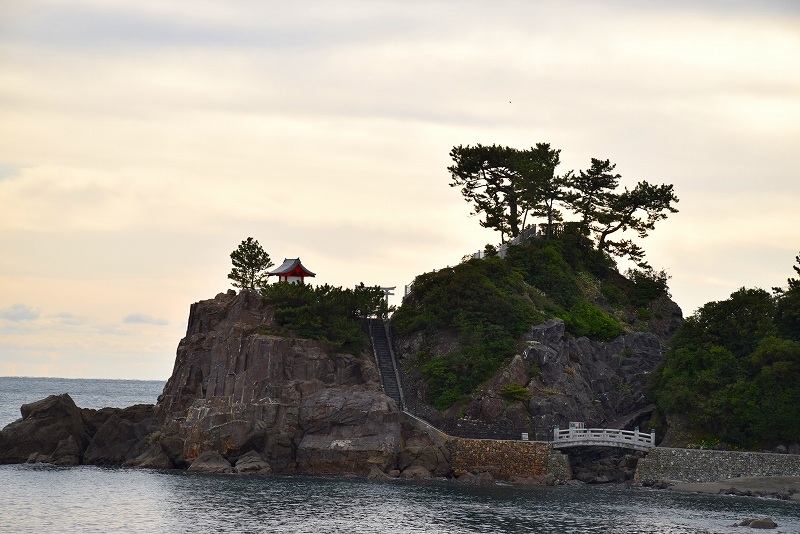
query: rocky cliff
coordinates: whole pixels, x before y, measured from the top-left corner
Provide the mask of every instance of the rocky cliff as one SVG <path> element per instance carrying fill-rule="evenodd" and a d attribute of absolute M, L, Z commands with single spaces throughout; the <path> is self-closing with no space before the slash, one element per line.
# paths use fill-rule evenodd
<path fill-rule="evenodd" d="M 565 428 L 570 421 L 581 421 L 592 427 L 630 427 L 648 420 L 653 409 L 643 394 L 649 375 L 663 358 L 664 341 L 670 337 L 681 321 L 681 311 L 673 302 L 666 300 L 658 303 L 658 315 L 651 325 L 651 332 L 635 332 L 621 336 L 611 342 L 600 342 L 566 336 L 564 322 L 556 318 L 532 327 L 521 338 L 517 353 L 503 369 L 481 386 L 473 398 L 444 412 L 437 412 L 427 405 L 427 390 L 414 356 L 423 347 L 431 345 L 431 340 L 420 334 L 398 339 L 397 350 L 403 372 L 407 404 L 417 413 L 450 432 L 465 435 L 479 435 L 484 428 L 513 437 L 521 432 L 529 432 L 531 439 L 550 440 L 554 424 Z M 433 350 L 444 352 L 457 350 L 457 338 L 443 334 L 433 344 Z M 515 400 L 501 394 L 503 388 L 512 384 L 523 386 L 527 400 Z"/>
<path fill-rule="evenodd" d="M 82 463 L 169 468 L 192 466 L 197 469 L 224 472 L 236 469 L 259 472 L 368 473 L 374 468 L 384 472 L 395 468 L 401 447 L 401 417 L 395 402 L 382 393 L 376 363 L 370 350 L 356 356 L 333 351 L 320 342 L 269 335 L 275 312 L 256 292 L 226 292 L 191 306 L 186 337 L 179 344 L 174 369 L 156 406 L 141 406 L 124 409 L 80 410 L 68 395 L 54 396 L 22 407 L 22 418 L 0 431 L 0 463 L 39 461 L 72 465 Z"/>

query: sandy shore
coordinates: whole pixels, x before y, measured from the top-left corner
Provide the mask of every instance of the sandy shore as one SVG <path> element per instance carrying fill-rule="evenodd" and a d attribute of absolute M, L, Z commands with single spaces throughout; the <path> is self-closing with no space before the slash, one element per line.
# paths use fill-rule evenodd
<path fill-rule="evenodd" d="M 745 494 L 749 493 L 755 496 L 773 497 L 777 494 L 789 495 L 790 500 L 800 503 L 800 477 L 742 477 L 703 483 L 691 483 L 671 481 L 669 489 L 675 491 L 717 494 L 726 493 L 732 489 Z"/>

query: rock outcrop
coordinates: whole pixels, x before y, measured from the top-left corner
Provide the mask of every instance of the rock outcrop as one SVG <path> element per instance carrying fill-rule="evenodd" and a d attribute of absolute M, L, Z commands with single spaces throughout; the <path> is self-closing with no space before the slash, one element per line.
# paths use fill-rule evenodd
<path fill-rule="evenodd" d="M 6 426 L 0 433 L 0 463 L 23 463 L 29 460 L 36 461 L 57 462 L 66 465 L 80 463 L 72 459 L 79 459 L 81 453 L 86 447 L 91 439 L 82 413 L 68 394 L 48 396 L 44 399 L 21 406 L 22 418 Z"/>
<path fill-rule="evenodd" d="M 186 337 L 179 344 L 174 371 L 159 399 L 157 409 L 163 432 L 183 438 L 183 456 L 190 461 L 204 451 L 214 451 L 232 460 L 249 451 L 258 451 L 275 472 L 368 472 L 370 462 L 387 468 L 399 450 L 399 412 L 395 403 L 382 393 L 374 358 L 369 351 L 358 356 L 333 352 L 321 342 L 270 335 L 274 312 L 256 292 L 229 292 L 192 305 Z"/>
<path fill-rule="evenodd" d="M 179 344 L 174 369 L 156 406 L 142 405 L 122 409 L 80 410 L 68 395 L 53 396 L 22 407 L 22 418 L 0 431 L 0 463 L 45 462 L 73 465 L 78 463 L 158 468 L 189 468 L 194 471 L 268 474 L 274 472 L 343 473 L 365 474 L 396 469 L 401 445 L 401 417 L 394 400 L 382 394 L 376 362 L 370 350 L 358 355 L 335 352 L 321 342 L 271 335 L 275 312 L 255 291 L 228 292 L 191 306 L 186 337 Z"/>
<path fill-rule="evenodd" d="M 559 319 L 553 319 L 542 324 L 534 326 L 523 336 L 519 352 L 501 371 L 482 385 L 478 393 L 467 403 L 445 413 L 438 413 L 425 406 L 426 387 L 413 363 L 415 355 L 427 341 L 420 335 L 398 340 L 397 352 L 401 359 L 407 403 L 413 410 L 440 427 L 455 432 L 457 428 L 465 428 L 467 435 L 483 428 L 491 428 L 495 435 L 507 429 L 528 432 L 531 439 L 550 440 L 554 424 L 566 428 L 570 421 L 581 421 L 588 425 L 617 428 L 631 427 L 648 419 L 653 409 L 643 395 L 649 374 L 662 359 L 664 348 L 661 339 L 673 325 L 674 321 L 665 322 L 659 334 L 637 332 L 624 335 L 611 342 L 596 342 L 584 337 L 572 338 L 565 337 L 565 324 Z M 501 395 L 503 388 L 513 383 L 524 387 L 531 396 L 526 402 L 510 400 Z M 457 341 L 444 335 L 433 349 L 446 352 L 457 348 Z"/>
<path fill-rule="evenodd" d="M 138 405 L 126 408 L 105 408 L 101 410 L 79 409 L 68 394 L 56 395 L 22 406 L 21 410 L 22 418 L 6 426 L 0 433 L 0 463 L 52 463 L 58 465 L 92 464 L 97 465 L 120 465 L 134 458 L 142 452 L 143 441 L 157 426 L 153 405 Z"/>

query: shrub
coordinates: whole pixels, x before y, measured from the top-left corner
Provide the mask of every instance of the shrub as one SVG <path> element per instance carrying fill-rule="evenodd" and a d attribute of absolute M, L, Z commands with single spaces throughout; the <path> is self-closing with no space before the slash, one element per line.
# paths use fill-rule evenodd
<path fill-rule="evenodd" d="M 569 312 L 562 312 L 560 317 L 564 320 L 567 332 L 576 337 L 586 336 L 592 339 L 603 341 L 610 341 L 625 333 L 621 325 L 596 306 L 586 301 L 584 301 L 571 308 Z"/>
<path fill-rule="evenodd" d="M 354 289 L 344 289 L 326 284 L 314 287 L 301 283 L 277 283 L 265 286 L 262 290 L 262 294 L 269 303 L 275 306 L 275 318 L 278 328 L 272 333 L 283 334 L 292 334 L 302 338 L 312 339 L 324 342 L 332 348 L 353 354 L 358 354 L 364 350 L 366 337 L 361 327 L 361 319 L 376 313 L 385 313 L 385 302 L 383 293 L 379 287 L 367 287 L 362 284 Z"/>
<path fill-rule="evenodd" d="M 499 395 L 511 402 L 518 401 L 527 401 L 532 395 L 525 387 L 517 383 L 512 383 L 505 386 L 499 391 Z"/>
<path fill-rule="evenodd" d="M 634 305 L 638 307 L 645 307 L 652 301 L 663 296 L 669 297 L 670 295 L 667 282 L 670 277 L 664 270 L 658 271 L 650 269 L 643 270 L 639 269 L 631 269 L 625 272 L 627 278 L 634 283 L 631 299 Z"/>

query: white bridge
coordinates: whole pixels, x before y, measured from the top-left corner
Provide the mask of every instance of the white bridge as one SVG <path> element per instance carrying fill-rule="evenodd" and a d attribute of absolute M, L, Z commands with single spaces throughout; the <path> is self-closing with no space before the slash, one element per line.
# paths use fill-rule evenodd
<path fill-rule="evenodd" d="M 557 448 L 562 448 L 580 446 L 598 446 L 628 448 L 637 450 L 646 451 L 655 447 L 655 430 L 648 433 L 640 432 L 637 428 L 633 431 L 613 429 L 585 428 L 583 423 L 570 423 L 570 428 L 562 430 L 555 426 L 552 447 Z"/>

